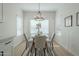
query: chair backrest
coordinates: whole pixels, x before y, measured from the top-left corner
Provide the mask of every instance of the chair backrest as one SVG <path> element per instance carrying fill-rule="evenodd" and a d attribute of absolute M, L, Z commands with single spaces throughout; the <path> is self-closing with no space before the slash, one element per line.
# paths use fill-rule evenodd
<path fill-rule="evenodd" d="M 26 34 L 24 34 L 24 35 L 26 42 L 26 49 L 29 45 L 29 44 Z"/>
<path fill-rule="evenodd" d="M 51 43 L 50 43 L 53 48 L 53 42 L 55 37 L 55 33 L 54 33 L 51 40 Z"/>
<path fill-rule="evenodd" d="M 35 43 L 35 48 L 40 49 L 41 49 L 45 48 L 46 38 L 45 36 L 40 36 L 36 37 L 34 41 Z"/>
<path fill-rule="evenodd" d="M 52 42 L 53 41 L 55 37 L 55 33 L 54 33 L 52 38 Z"/>

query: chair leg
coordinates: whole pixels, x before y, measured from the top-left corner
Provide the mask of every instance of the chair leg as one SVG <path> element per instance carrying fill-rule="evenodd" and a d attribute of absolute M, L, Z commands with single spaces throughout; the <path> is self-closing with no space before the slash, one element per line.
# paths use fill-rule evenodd
<path fill-rule="evenodd" d="M 36 47 L 35 49 L 35 57 L 36 55 Z"/>
<path fill-rule="evenodd" d="M 43 49 L 44 51 L 44 57 L 45 55 L 45 48 Z"/>

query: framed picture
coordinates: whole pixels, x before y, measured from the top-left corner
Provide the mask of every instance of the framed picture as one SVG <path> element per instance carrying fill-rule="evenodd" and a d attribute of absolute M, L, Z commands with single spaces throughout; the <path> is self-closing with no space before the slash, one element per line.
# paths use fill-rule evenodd
<path fill-rule="evenodd" d="M 79 26 L 79 12 L 77 12 L 76 15 L 76 25 Z"/>
<path fill-rule="evenodd" d="M 72 25 L 72 15 L 71 15 L 65 18 L 65 27 L 71 27 Z"/>

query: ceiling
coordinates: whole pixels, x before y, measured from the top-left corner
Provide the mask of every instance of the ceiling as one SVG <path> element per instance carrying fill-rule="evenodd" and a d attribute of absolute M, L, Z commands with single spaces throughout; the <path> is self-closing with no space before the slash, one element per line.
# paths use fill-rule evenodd
<path fill-rule="evenodd" d="M 52 3 L 54 4 L 50 3 L 41 3 L 40 6 L 40 10 L 43 11 L 55 11 L 63 5 L 64 4 L 58 4 L 54 3 L 56 4 Z M 27 4 L 23 3 L 21 4 L 15 4 L 24 10 L 25 11 L 38 11 L 39 9 L 38 5 L 39 7 L 39 3 L 25 3 Z"/>
<path fill-rule="evenodd" d="M 55 11 L 61 7 L 62 5 L 63 7 L 63 4 L 57 3 L 40 3 L 40 10 L 43 11 Z M 39 7 L 38 8 L 39 3 L 24 3 L 20 4 L 15 4 L 24 10 L 25 11 L 38 11 Z"/>
<path fill-rule="evenodd" d="M 40 3 L 40 10 L 43 11 L 56 11 L 60 8 L 67 6 L 74 5 L 78 3 Z M 15 3 L 13 4 L 14 3 L 9 3 L 14 5 L 15 5 L 25 11 L 38 11 L 39 8 L 38 7 L 39 3 Z"/>

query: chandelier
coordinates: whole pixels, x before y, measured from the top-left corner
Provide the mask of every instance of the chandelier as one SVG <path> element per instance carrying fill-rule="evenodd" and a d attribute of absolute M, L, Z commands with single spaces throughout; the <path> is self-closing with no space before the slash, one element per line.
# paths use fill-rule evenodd
<path fill-rule="evenodd" d="M 40 21 L 45 20 L 44 17 L 42 17 L 40 10 L 40 4 L 39 2 L 38 7 L 39 10 L 36 16 L 34 18 L 35 20 Z"/>

